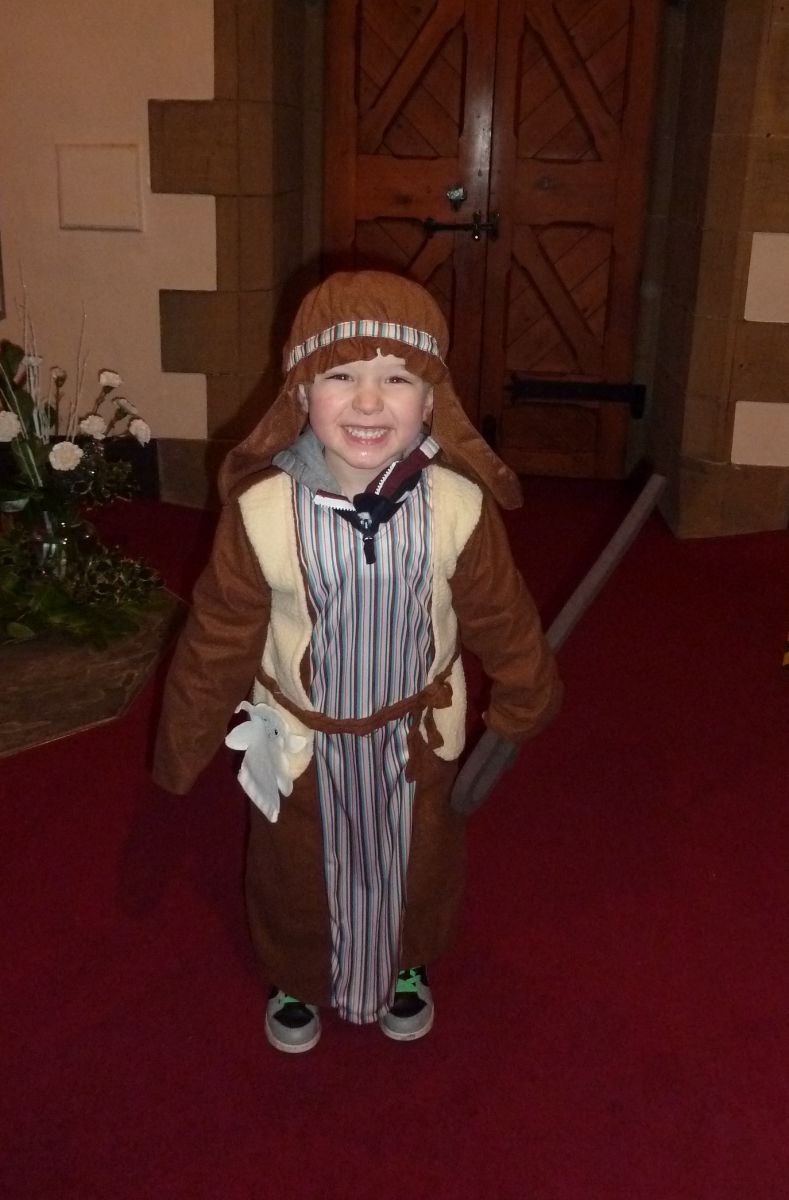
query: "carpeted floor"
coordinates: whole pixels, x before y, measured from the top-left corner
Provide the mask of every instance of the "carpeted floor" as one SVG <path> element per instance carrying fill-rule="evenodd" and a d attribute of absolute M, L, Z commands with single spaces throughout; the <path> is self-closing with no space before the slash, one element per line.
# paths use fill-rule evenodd
<path fill-rule="evenodd" d="M 153 683 L 118 723 L 0 762 L 2 801 L 3 1026 L 0 1071 L 0 1195 L 5 1200 L 372 1200 L 391 1195 L 427 1200 L 780 1200 L 789 1194 L 789 804 L 789 673 L 779 667 L 789 616 L 789 558 L 785 533 L 680 544 L 655 516 L 559 656 L 568 694 L 562 717 L 523 754 L 520 766 L 472 822 L 466 912 L 458 946 L 433 972 L 438 1022 L 427 1040 L 405 1047 L 327 1016 L 322 1043 L 302 1059 L 277 1055 L 264 1040 L 261 1016 L 263 994 L 246 938 L 240 880 L 246 811 L 223 753 L 187 800 L 166 797 L 147 780 L 144 763 L 157 685 Z M 531 480 L 525 512 L 510 519 L 519 561 L 549 621 L 612 532 L 631 499 L 623 485 Z M 186 510 L 141 503 L 105 517 L 105 529 L 158 564 L 175 590 L 187 588 L 209 544 L 211 520 Z"/>

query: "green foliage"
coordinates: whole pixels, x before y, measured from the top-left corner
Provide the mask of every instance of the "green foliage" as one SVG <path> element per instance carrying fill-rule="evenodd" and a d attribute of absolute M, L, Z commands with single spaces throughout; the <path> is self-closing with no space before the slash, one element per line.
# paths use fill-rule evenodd
<path fill-rule="evenodd" d="M 4 441 L 10 441 L 10 464 L 13 477 L 0 487 L 0 513 L 13 514 L 10 530 L 0 536 L 0 642 L 19 642 L 53 632 L 103 648 L 113 639 L 134 632 L 144 611 L 154 603 L 162 583 L 154 571 L 101 544 L 81 517 L 81 512 L 130 497 L 135 487 L 130 462 L 108 460 L 105 454 L 106 441 L 151 433 L 126 399 L 111 395 L 121 381 L 115 372 L 99 371 L 99 390 L 92 410 L 82 421 L 94 436 L 74 433 L 77 420 L 73 406 L 67 422 L 71 437 L 57 436 L 66 373 L 55 367 L 51 375 L 53 400 L 40 397 L 40 357 L 26 357 L 23 348 L 3 339 L 0 343 L 0 409 L 17 417 L 20 428 L 4 414 Z M 99 415 L 103 405 L 109 416 Z M 76 374 L 80 380 L 84 362 Z"/>
<path fill-rule="evenodd" d="M 103 648 L 116 638 L 135 631 L 144 612 L 156 602 L 162 582 L 155 571 L 92 539 L 79 547 L 79 552 L 58 557 L 54 571 L 52 561 L 42 564 L 39 546 L 26 530 L 18 525 L 0 538 L 0 642 L 18 642 L 53 632 Z"/>
<path fill-rule="evenodd" d="M 83 456 L 76 468 L 68 472 L 52 472 L 47 485 L 47 491 L 42 498 L 41 507 L 47 508 L 47 499 L 58 498 L 64 502 L 72 501 L 87 509 L 104 506 L 118 499 L 130 499 L 136 489 L 136 484 L 132 477 L 131 463 L 124 461 L 111 462 L 106 459 L 102 443 L 87 439 L 76 439 L 83 449 Z"/>

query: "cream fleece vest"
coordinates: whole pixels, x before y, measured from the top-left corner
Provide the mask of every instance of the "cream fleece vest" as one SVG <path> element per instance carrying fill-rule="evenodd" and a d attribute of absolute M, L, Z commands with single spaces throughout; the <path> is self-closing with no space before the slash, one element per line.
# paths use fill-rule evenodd
<path fill-rule="evenodd" d="M 301 665 L 308 651 L 313 629 L 298 551 L 292 479 L 284 473 L 269 477 L 248 489 L 238 500 L 245 530 L 271 592 L 270 622 L 262 658 L 262 670 L 277 681 L 283 693 L 297 707 L 314 712 L 314 707 L 302 683 Z M 480 519 L 483 497 L 479 486 L 445 467 L 433 466 L 427 468 L 433 518 L 432 553 L 433 557 L 432 608 L 431 614 L 435 652 L 426 682 L 431 682 L 450 662 L 457 642 L 457 620 L 452 606 L 450 584 L 459 557 Z M 447 760 L 458 758 L 465 740 L 466 689 L 462 665 L 459 657 L 451 667 L 452 703 L 448 708 L 434 710 L 434 720 L 444 742 L 435 753 Z M 306 768 L 312 756 L 313 732 L 280 706 L 261 684 L 255 683 L 253 701 L 268 703 L 280 712 L 290 730 L 307 738 L 307 746 L 291 758 L 293 774 L 297 778 Z"/>

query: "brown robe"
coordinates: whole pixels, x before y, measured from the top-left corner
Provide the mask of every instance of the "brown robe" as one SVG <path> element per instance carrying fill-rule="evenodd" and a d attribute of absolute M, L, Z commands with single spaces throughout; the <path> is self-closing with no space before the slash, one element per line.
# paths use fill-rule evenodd
<path fill-rule="evenodd" d="M 243 527 L 237 500 L 230 500 L 221 514 L 211 560 L 195 588 L 193 609 L 178 645 L 168 680 L 155 760 L 155 779 L 170 791 L 186 793 L 220 746 L 235 706 L 248 695 L 260 664 L 269 621 L 270 591 Z M 505 531 L 494 502 L 484 496 L 480 517 L 458 560 L 450 585 L 462 645 L 476 654 L 492 683 L 486 725 L 502 736 L 518 742 L 542 729 L 558 709 L 561 691 L 553 656 L 545 641 L 533 601 L 513 563 Z M 247 863 L 247 902 L 252 939 L 269 981 L 307 1002 L 329 1003 L 331 944 L 323 861 L 322 832 L 313 761 L 283 803 L 278 823 L 270 824 L 253 806 Z M 450 809 L 449 794 L 458 764 L 439 758 L 421 737 L 416 722 L 410 736 L 410 772 L 416 783 L 402 940 L 402 966 L 431 962 L 445 950 L 451 938 L 463 885 L 465 821 Z M 301 664 L 306 684 L 309 664 Z"/>

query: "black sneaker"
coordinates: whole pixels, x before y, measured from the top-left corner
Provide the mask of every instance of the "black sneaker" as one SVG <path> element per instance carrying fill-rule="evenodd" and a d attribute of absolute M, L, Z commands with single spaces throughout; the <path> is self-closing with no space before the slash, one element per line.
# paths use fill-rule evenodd
<path fill-rule="evenodd" d="M 388 1012 L 379 1018 L 379 1027 L 386 1036 L 396 1041 L 409 1041 L 416 1040 L 426 1035 L 432 1027 L 434 1018 L 434 1005 L 425 967 L 421 966 L 399 972 L 393 1003 Z"/>
<path fill-rule="evenodd" d="M 320 1017 L 316 1006 L 304 1003 L 280 990 L 273 988 L 270 994 L 267 1006 L 265 1025 L 265 1031 L 268 1041 L 277 1049 L 286 1053 L 302 1053 L 310 1050 L 317 1044 L 321 1033 Z"/>

